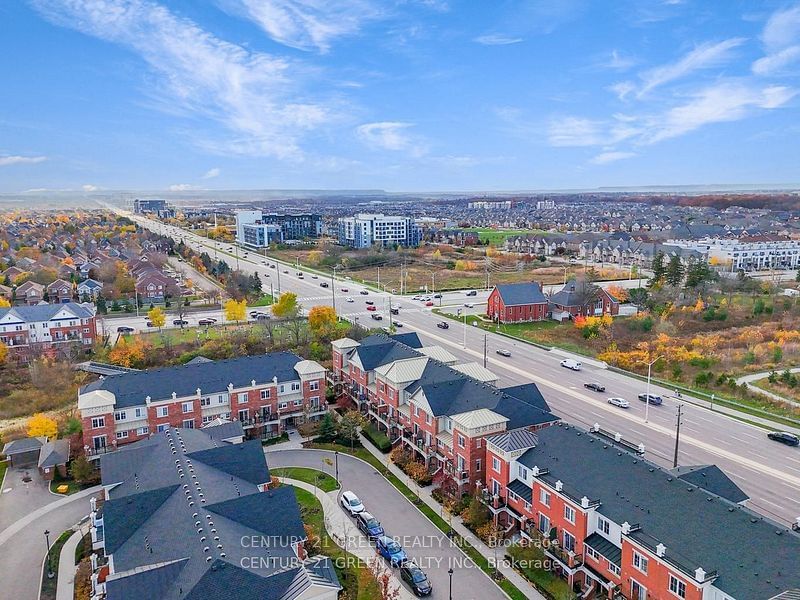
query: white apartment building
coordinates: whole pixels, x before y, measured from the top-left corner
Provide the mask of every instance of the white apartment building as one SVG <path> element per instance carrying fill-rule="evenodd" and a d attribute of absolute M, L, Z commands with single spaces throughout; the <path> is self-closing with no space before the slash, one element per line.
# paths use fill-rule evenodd
<path fill-rule="evenodd" d="M 762 271 L 775 269 L 780 270 L 800 269 L 800 240 L 787 239 L 771 239 L 764 236 L 759 237 L 735 239 L 725 239 L 705 238 L 697 240 L 670 240 L 666 243 L 685 248 L 698 251 L 707 256 L 708 260 L 731 272 L 743 271 L 748 272 Z"/>
<path fill-rule="evenodd" d="M 338 219 L 338 236 L 340 244 L 357 248 L 366 248 L 376 244 L 381 245 L 389 245 L 398 244 L 404 246 L 413 246 L 418 245 L 421 238 L 421 229 L 410 217 L 398 216 L 389 216 L 382 214 L 374 214 L 363 213 L 350 217 Z"/>

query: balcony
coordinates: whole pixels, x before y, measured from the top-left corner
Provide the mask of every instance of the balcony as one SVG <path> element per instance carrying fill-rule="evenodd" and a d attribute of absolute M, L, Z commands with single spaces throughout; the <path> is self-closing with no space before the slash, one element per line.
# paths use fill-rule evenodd
<path fill-rule="evenodd" d="M 569 551 L 557 544 L 553 543 L 549 543 L 548 545 L 543 545 L 543 549 L 546 554 L 558 562 L 562 567 L 571 572 L 584 563 L 582 555 Z"/>
<path fill-rule="evenodd" d="M 243 428 L 246 429 L 263 425 L 272 424 L 277 424 L 279 421 L 278 416 L 271 413 L 265 413 L 259 414 L 251 418 L 240 420 Z"/>

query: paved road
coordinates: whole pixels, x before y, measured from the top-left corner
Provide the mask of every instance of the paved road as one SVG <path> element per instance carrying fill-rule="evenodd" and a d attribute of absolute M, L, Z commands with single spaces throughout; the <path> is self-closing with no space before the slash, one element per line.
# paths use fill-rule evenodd
<path fill-rule="evenodd" d="M 736 379 L 736 383 L 740 386 L 743 382 L 750 391 L 772 398 L 776 400 L 800 407 L 800 402 L 798 402 L 788 398 L 753 385 L 753 382 L 767 378 L 773 371 L 763 371 L 765 372 L 755 373 L 740 377 Z M 793 369 L 787 369 L 792 373 L 800 373 L 800 368 L 791 368 Z"/>
<path fill-rule="evenodd" d="M 398 539 L 407 552 L 427 574 L 434 588 L 433 598 L 448 598 L 448 568 L 454 568 L 453 585 L 453 597 L 462 600 L 481 600 L 500 599 L 505 597 L 483 572 L 466 559 L 459 549 L 451 546 L 448 538 L 414 507 L 379 473 L 370 465 L 345 454 L 339 454 L 339 476 L 343 489 L 355 491 L 366 507 L 382 524 L 389 535 Z M 267 451 L 267 459 L 269 467 L 296 466 L 323 469 L 331 473 L 331 468 L 322 462 L 323 458 L 332 458 L 332 453 L 312 450 L 275 450 Z M 355 530 L 349 537 L 355 536 Z"/>
<path fill-rule="evenodd" d="M 399 307 L 403 331 L 416 331 L 426 344 L 439 344 L 463 360 L 482 361 L 484 338 L 488 346 L 488 367 L 498 375 L 500 387 L 533 381 L 539 385 L 555 413 L 576 424 L 587 427 L 597 422 L 606 429 L 619 432 L 628 440 L 646 445 L 648 458 L 667 467 L 672 467 L 677 405 L 669 390 L 653 385 L 653 392 L 665 395 L 665 403 L 659 407 L 650 407 L 649 419 L 645 422 L 645 406 L 635 398 L 646 389 L 642 381 L 586 364 L 582 372 L 574 372 L 558 366 L 563 356 L 469 326 L 452 323 L 448 330 L 436 329 L 435 322 L 442 320 L 419 302 L 409 298 L 370 290 L 367 296 L 360 296 L 361 285 L 338 279 L 331 288 L 321 288 L 318 280 L 297 277 L 295 269 L 251 252 L 248 258 L 239 257 L 240 268 L 247 273 L 271 274 L 277 284 L 276 271 L 280 271 L 280 289 L 295 291 L 304 307 L 335 302 L 338 314 L 366 325 L 389 325 L 388 306 Z M 763 430 L 702 407 L 686 404 L 683 412 L 679 465 L 715 463 L 751 496 L 751 507 L 786 524 L 800 516 L 800 449 L 786 447 L 767 440 Z M 133 215 L 133 219 L 146 227 L 184 241 L 199 251 L 207 251 L 212 241 Z M 460 306 L 477 298 L 460 293 L 444 293 L 442 305 Z M 625 397 L 633 404 L 628 411 L 607 405 L 606 399 L 611 395 Z M 364 300 L 373 300 L 384 320 L 373 324 Z M 605 395 L 583 389 L 586 381 L 598 381 L 607 387 Z M 512 358 L 500 358 L 495 351 L 501 347 L 511 350 Z M 352 297 L 354 301 L 347 304 L 346 297 Z"/>

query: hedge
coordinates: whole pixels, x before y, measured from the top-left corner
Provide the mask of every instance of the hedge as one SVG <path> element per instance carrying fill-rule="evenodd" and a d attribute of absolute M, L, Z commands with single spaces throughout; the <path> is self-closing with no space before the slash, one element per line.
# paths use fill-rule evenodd
<path fill-rule="evenodd" d="M 391 441 L 388 436 L 376 429 L 376 427 L 372 424 L 368 424 L 362 431 L 363 435 L 369 440 L 383 453 L 388 453 L 391 449 Z"/>

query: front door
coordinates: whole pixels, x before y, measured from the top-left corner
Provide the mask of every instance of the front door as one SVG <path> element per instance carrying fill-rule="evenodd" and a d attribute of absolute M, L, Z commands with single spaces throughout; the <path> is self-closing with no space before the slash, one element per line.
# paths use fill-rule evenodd
<path fill-rule="evenodd" d="M 104 435 L 102 436 L 97 436 L 93 438 L 94 450 L 100 450 L 106 448 L 106 436 Z"/>
<path fill-rule="evenodd" d="M 647 591 L 645 587 L 644 587 L 636 581 L 632 579 L 631 588 L 631 596 L 632 600 L 647 600 Z"/>

